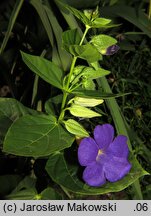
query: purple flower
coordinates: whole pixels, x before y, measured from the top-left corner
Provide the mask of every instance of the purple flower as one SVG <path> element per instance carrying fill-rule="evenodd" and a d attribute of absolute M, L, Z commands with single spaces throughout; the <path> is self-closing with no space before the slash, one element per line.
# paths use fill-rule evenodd
<path fill-rule="evenodd" d="M 108 47 L 106 51 L 105 55 L 112 55 L 116 53 L 116 51 L 117 53 L 120 48 L 118 45 L 113 45 L 109 47 Z"/>
<path fill-rule="evenodd" d="M 78 149 L 78 158 L 79 162 L 82 166 L 86 166 L 86 167 L 83 173 L 83 179 L 88 185 L 93 186 L 99 186 L 103 185 L 106 181 L 107 180 L 111 182 L 113 182 L 117 181 L 121 179 L 129 172 L 131 168 L 131 164 L 129 163 L 128 158 L 129 150 L 127 144 L 127 137 L 123 135 L 118 135 L 113 141 L 114 135 L 114 128 L 109 124 L 105 124 L 101 125 L 97 125 L 94 130 L 94 139 L 90 137 L 84 138 L 81 142 Z"/>

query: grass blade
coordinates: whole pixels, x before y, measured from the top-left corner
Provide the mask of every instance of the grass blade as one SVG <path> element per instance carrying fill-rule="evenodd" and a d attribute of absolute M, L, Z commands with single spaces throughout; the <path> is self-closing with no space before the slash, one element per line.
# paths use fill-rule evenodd
<path fill-rule="evenodd" d="M 4 38 L 0 49 L 0 53 L 1 55 L 4 51 L 10 36 L 15 23 L 18 15 L 21 9 L 22 5 L 24 1 L 25 0 L 17 0 L 12 12 L 11 16 L 10 17 L 8 27 Z"/>
<path fill-rule="evenodd" d="M 31 0 L 30 2 L 33 7 L 34 7 L 38 14 L 42 22 L 45 29 L 51 45 L 53 48 L 54 40 L 53 42 L 53 37 L 52 28 L 49 20 L 46 13 L 40 0 Z"/>

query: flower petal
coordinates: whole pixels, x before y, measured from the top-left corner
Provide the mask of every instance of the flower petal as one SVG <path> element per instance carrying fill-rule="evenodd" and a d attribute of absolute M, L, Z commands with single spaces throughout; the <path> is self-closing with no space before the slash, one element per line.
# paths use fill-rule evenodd
<path fill-rule="evenodd" d="M 98 152 L 98 147 L 96 143 L 93 138 L 89 137 L 83 139 L 82 140 L 79 146 L 78 151 L 78 157 L 79 163 L 83 166 L 87 166 L 91 164 L 91 163 L 96 161 L 96 157 Z"/>
<path fill-rule="evenodd" d="M 129 153 L 129 151 L 127 143 L 127 137 L 123 135 L 118 135 L 120 136 L 117 136 L 114 140 L 109 146 L 106 152 L 106 154 L 108 154 L 118 157 L 122 157 L 127 158 Z"/>
<path fill-rule="evenodd" d="M 104 175 L 103 168 L 101 165 L 95 162 L 89 166 L 86 167 L 83 174 L 83 178 L 86 183 L 87 184 L 91 186 L 100 186 L 104 184 L 105 184 L 106 180 Z"/>
<path fill-rule="evenodd" d="M 131 168 L 131 164 L 128 162 L 129 161 L 123 158 L 115 157 L 111 159 L 106 163 L 104 164 L 104 168 L 105 176 L 108 181 L 113 182 L 117 181 L 121 179 L 127 174 L 128 174 Z"/>
<path fill-rule="evenodd" d="M 113 140 L 114 134 L 114 129 L 112 125 L 108 124 L 104 124 L 101 126 L 102 125 L 97 125 L 94 130 L 94 138 L 99 147 L 99 149 L 106 149 Z"/>

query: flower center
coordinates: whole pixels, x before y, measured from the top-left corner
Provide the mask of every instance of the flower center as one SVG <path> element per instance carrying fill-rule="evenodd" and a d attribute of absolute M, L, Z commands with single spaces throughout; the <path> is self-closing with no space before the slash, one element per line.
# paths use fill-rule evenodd
<path fill-rule="evenodd" d="M 100 155 L 104 154 L 102 153 L 104 152 L 100 149 L 99 149 L 97 154 L 96 161 L 99 161 L 100 157 Z"/>

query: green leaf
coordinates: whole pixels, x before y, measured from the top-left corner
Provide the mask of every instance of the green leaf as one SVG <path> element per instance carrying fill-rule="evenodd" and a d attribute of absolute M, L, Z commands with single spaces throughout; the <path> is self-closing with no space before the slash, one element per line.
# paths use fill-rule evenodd
<path fill-rule="evenodd" d="M 96 86 L 93 80 L 91 79 L 83 79 L 82 81 L 82 85 L 83 89 L 90 90 L 95 90 L 96 88 Z"/>
<path fill-rule="evenodd" d="M 80 79 L 82 76 L 82 83 L 85 88 L 88 89 L 94 90 L 95 89 L 95 85 L 92 80 L 92 79 L 96 79 L 107 75 L 110 74 L 110 71 L 100 68 L 99 67 L 96 71 L 94 68 L 90 67 L 80 66 L 76 66 L 74 70 L 73 75 L 71 78 L 72 85 L 76 84 Z"/>
<path fill-rule="evenodd" d="M 136 10 L 137 9 L 126 5 L 114 5 L 116 6 L 104 7 L 103 6 L 103 10 L 101 12 L 102 16 L 108 17 L 106 16 L 114 17 L 116 16 L 121 17 L 133 24 L 140 29 L 147 35 L 151 38 L 151 29 L 148 27 L 151 26 L 151 19 L 148 19 L 148 15 L 147 17 L 146 14 L 141 8 Z"/>
<path fill-rule="evenodd" d="M 91 27 L 96 28 L 105 28 L 107 24 L 108 24 L 112 21 L 109 19 L 101 18 L 97 18 L 92 22 Z"/>
<path fill-rule="evenodd" d="M 72 91 L 72 95 L 73 94 L 79 97 L 91 98 L 102 99 L 106 99 L 118 97 L 122 97 L 121 96 L 129 94 L 130 93 L 122 93 L 118 94 L 108 93 L 103 92 L 99 90 L 84 90 L 81 88 L 77 88 L 76 90 Z"/>
<path fill-rule="evenodd" d="M 85 14 L 75 8 L 72 7 L 68 5 L 64 5 L 70 12 L 82 22 L 86 25 L 90 26 L 91 25 L 91 21 L 86 17 L 88 16 L 85 16 Z"/>
<path fill-rule="evenodd" d="M 133 183 L 134 182 L 140 177 L 149 174 L 144 170 L 143 170 L 141 166 L 133 155 L 130 155 L 130 163 L 132 164 L 132 168 L 129 174 L 127 175 L 122 179 L 121 180 L 114 183 L 107 182 L 104 186 L 100 187 L 90 187 L 80 180 L 78 173 L 79 167 L 77 164 L 73 165 L 68 165 L 66 161 L 65 160 L 63 153 L 59 153 L 49 157 L 49 160 L 47 161 L 46 168 L 47 172 L 49 175 L 53 180 L 55 182 L 61 186 L 65 187 L 68 190 L 74 193 L 86 195 L 97 195 L 104 194 L 112 192 L 117 192 L 123 190 Z"/>
<path fill-rule="evenodd" d="M 117 40 L 107 35 L 101 34 L 100 35 L 94 36 L 91 41 L 91 42 L 97 49 L 100 53 L 104 52 L 107 48 L 117 43 Z"/>
<path fill-rule="evenodd" d="M 55 118 L 52 116 L 42 115 L 38 116 L 34 116 L 26 115 L 15 121 L 9 129 L 6 135 L 4 142 L 4 147 L 3 151 L 9 153 L 16 155 L 37 157 L 46 156 L 51 154 L 56 151 L 59 151 L 70 146 L 73 142 L 74 141 L 74 137 L 69 134 L 61 125 L 57 123 Z"/>
<path fill-rule="evenodd" d="M 40 114 L 40 113 L 34 110 L 30 109 L 26 107 L 16 100 L 12 98 L 0 98 L 0 144 L 2 144 L 6 133 L 8 129 L 14 121 L 21 117 L 22 116 L 29 114 L 35 115 Z"/>
<path fill-rule="evenodd" d="M 90 44 L 85 44 L 87 45 L 71 45 L 69 48 L 71 54 L 78 57 L 86 60 L 91 63 L 97 61 L 101 59 L 100 53 L 97 50 L 94 46 Z"/>
<path fill-rule="evenodd" d="M 38 195 L 35 187 L 36 183 L 36 179 L 30 176 L 26 176 L 25 178 L 21 180 L 14 190 L 5 198 L 9 199 L 13 199 L 17 200 L 17 199 L 21 200 L 26 199 L 24 200 L 30 199 L 34 200 L 37 199 Z"/>
<path fill-rule="evenodd" d="M 96 79 L 110 74 L 110 71 L 106 70 L 102 68 L 99 68 L 96 70 L 90 67 L 85 67 L 83 71 L 82 72 L 82 76 L 89 79 Z"/>
<path fill-rule="evenodd" d="M 45 189 L 38 195 L 41 197 L 41 200 L 61 200 L 62 198 L 62 196 L 53 189 L 54 188 L 49 187 Z"/>
<path fill-rule="evenodd" d="M 76 66 L 73 71 L 73 73 L 71 77 L 71 79 L 72 85 L 76 84 L 79 80 L 82 75 L 82 72 L 85 67 L 86 66 L 84 66 L 78 65 L 80 66 Z"/>
<path fill-rule="evenodd" d="M 45 104 L 45 110 L 48 114 L 53 115 L 55 115 L 57 112 L 58 111 L 59 113 L 60 109 L 60 105 L 62 102 L 63 95 L 61 94 L 60 94 L 56 96 L 48 99 Z"/>
<path fill-rule="evenodd" d="M 69 46 L 72 45 L 78 45 L 80 43 L 81 39 L 80 35 L 79 34 L 77 29 L 70 29 L 72 30 L 68 30 L 64 32 L 63 33 L 62 37 L 63 41 L 63 45 L 67 52 L 68 51 L 69 53 Z"/>
<path fill-rule="evenodd" d="M 50 3 L 47 0 L 45 4 L 44 0 L 42 3 L 42 7 L 43 6 L 49 21 L 52 27 L 52 28 L 55 38 L 57 44 L 56 48 L 58 49 L 56 50 L 55 51 L 54 46 L 52 46 L 53 52 L 53 60 L 56 60 L 55 56 L 56 54 L 56 52 L 58 52 L 58 56 L 60 61 L 61 61 L 61 67 L 63 70 L 64 71 L 68 71 L 70 69 L 71 59 L 71 55 L 68 53 L 63 49 L 62 48 L 62 37 L 63 30 L 61 24 L 58 22 L 57 17 L 54 13 L 54 11 L 51 7 Z M 38 1 L 41 3 L 41 0 Z M 60 63 L 58 66 L 60 67 Z M 47 4 L 48 6 L 44 5 Z"/>
<path fill-rule="evenodd" d="M 45 59 L 41 57 L 32 55 L 22 52 L 21 51 L 22 58 L 25 63 L 32 71 L 43 79 L 47 82 L 56 87 L 60 89 L 62 89 L 63 88 L 62 83 L 63 75 L 63 71 L 57 66 L 52 62 Z"/>
<path fill-rule="evenodd" d="M 68 119 L 70 120 L 64 121 L 64 123 L 66 128 L 70 133 L 75 135 L 81 138 L 86 137 L 90 136 L 89 135 L 88 132 L 84 129 L 82 125 L 81 125 L 76 121 L 72 119 Z"/>
<path fill-rule="evenodd" d="M 42 3 L 38 0 L 30 0 L 29 3 L 34 7 L 38 14 L 40 19 L 41 19 L 41 20 L 46 32 L 47 32 L 47 35 L 49 39 L 51 45 L 52 47 L 54 43 L 53 39 L 53 36 L 52 27 L 49 21 L 49 19 Z"/>
<path fill-rule="evenodd" d="M 25 178 L 23 178 L 12 192 L 13 193 L 19 192 L 20 191 L 24 189 L 26 189 L 35 188 L 36 182 L 36 178 L 34 177 L 29 176 L 25 176 Z"/>
<path fill-rule="evenodd" d="M 85 107 L 79 106 L 81 105 L 73 104 L 72 103 L 71 107 L 68 108 L 68 109 L 73 116 L 87 118 L 98 117 L 102 115 L 89 109 Z"/>

